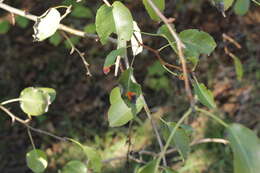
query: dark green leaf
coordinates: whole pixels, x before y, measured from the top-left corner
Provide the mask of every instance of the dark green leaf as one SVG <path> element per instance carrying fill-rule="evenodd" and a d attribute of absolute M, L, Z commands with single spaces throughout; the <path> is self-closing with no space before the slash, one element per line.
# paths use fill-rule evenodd
<path fill-rule="evenodd" d="M 81 38 L 77 36 L 73 36 L 69 38 L 71 39 L 70 40 L 73 45 L 75 45 L 79 43 L 80 39 Z M 67 39 L 64 43 L 66 48 L 69 49 L 71 49 L 71 43 L 70 45 Z"/>
<path fill-rule="evenodd" d="M 114 66 L 117 56 L 123 56 L 125 54 L 126 50 L 126 48 L 119 48 L 119 49 L 111 51 L 106 57 L 105 62 L 103 67 L 103 71 L 106 75 L 108 72 L 109 74 L 110 68 L 113 64 Z"/>
<path fill-rule="evenodd" d="M 199 55 L 202 54 L 206 54 L 208 55 L 215 49 L 216 45 L 215 41 L 214 40 L 208 33 L 194 29 L 183 30 L 179 35 L 181 40 L 182 40 L 186 47 L 184 50 L 185 55 L 187 58 L 190 57 L 195 57 L 199 58 Z"/>
<path fill-rule="evenodd" d="M 198 100 L 204 105 L 211 109 L 216 108 L 216 104 L 215 104 L 213 95 L 211 91 L 207 89 L 205 85 L 202 83 L 198 83 L 198 82 L 196 79 L 193 85 L 195 94 L 198 96 Z"/>
<path fill-rule="evenodd" d="M 55 34 L 50 37 L 49 40 L 49 41 L 52 45 L 57 46 L 61 43 L 62 39 L 61 34 L 60 36 L 59 32 L 55 32 Z"/>
<path fill-rule="evenodd" d="M 62 170 L 62 173 L 87 173 L 87 168 L 85 164 L 79 161 L 75 160 L 68 162 Z"/>
<path fill-rule="evenodd" d="M 0 21 L 0 34 L 4 34 L 8 32 L 10 27 L 10 23 L 9 22 L 4 20 L 5 21 Z"/>
<path fill-rule="evenodd" d="M 29 20 L 28 19 L 21 16 L 16 16 L 16 23 L 17 23 L 19 27 L 24 28 L 26 28 L 28 26 L 29 22 Z"/>
<path fill-rule="evenodd" d="M 72 10 L 71 14 L 73 17 L 82 18 L 92 18 L 93 16 L 93 15 L 90 9 L 81 5 L 76 5 Z"/>
<path fill-rule="evenodd" d="M 97 11 L 95 24 L 96 26 L 96 30 L 102 44 L 105 44 L 110 34 L 116 31 L 115 27 L 113 14 L 112 11 L 112 7 L 109 7 L 105 4 L 101 6 Z"/>
<path fill-rule="evenodd" d="M 92 34 L 96 32 L 96 28 L 95 24 L 89 24 L 84 27 L 84 32 L 91 34 Z"/>
<path fill-rule="evenodd" d="M 250 0 L 236 0 L 234 7 L 234 10 L 236 14 L 240 15 L 244 15 L 248 12 L 250 5 Z"/>
<path fill-rule="evenodd" d="M 143 0 L 143 4 L 144 4 L 146 10 L 151 18 L 156 21 L 160 21 L 160 19 L 156 13 L 147 1 L 148 0 Z M 153 0 L 154 4 L 159 8 L 161 12 L 163 12 L 165 8 L 165 0 Z"/>
<path fill-rule="evenodd" d="M 137 173 L 157 173 L 155 172 L 156 170 L 156 164 L 157 160 L 152 160 L 154 161 L 151 161 L 142 167 L 138 169 Z"/>
<path fill-rule="evenodd" d="M 188 155 L 190 151 L 190 139 L 187 133 L 186 134 L 186 130 L 180 127 L 176 130 L 176 131 L 171 142 L 171 145 L 173 145 L 173 147 L 176 147 L 181 156 L 183 160 L 186 160 Z M 171 132 L 174 128 L 176 125 L 176 123 L 172 122 L 168 122 L 166 127 L 164 124 L 163 135 L 164 138 L 166 142 Z"/>
<path fill-rule="evenodd" d="M 234 159 L 233 164 L 234 162 L 234 173 L 258 173 L 260 169 L 260 140 L 255 133 L 251 130 L 239 124 L 231 124 L 227 129 L 228 134 L 228 138 L 230 142 L 231 147 L 233 151 Z"/>
<path fill-rule="evenodd" d="M 36 116 L 41 115 L 47 112 L 48 110 L 48 108 L 51 103 L 51 96 L 47 93 L 38 88 L 28 87 L 30 88 L 26 88 L 21 92 L 20 97 L 20 106 L 23 111 L 24 112 L 30 116 Z"/>
<path fill-rule="evenodd" d="M 45 153 L 43 151 L 36 149 L 31 151 L 26 154 L 26 158 L 27 166 L 35 173 L 40 173 L 44 172 L 44 171 L 47 167 L 48 163 L 47 161 L 47 157 Z"/>
<path fill-rule="evenodd" d="M 133 32 L 133 19 L 131 13 L 127 7 L 119 1 L 115 1 L 112 6 L 113 6 L 113 15 L 116 31 L 116 32 L 118 36 L 118 40 L 123 41 L 128 41 L 131 39 Z M 110 25 L 109 27 L 111 27 Z"/>

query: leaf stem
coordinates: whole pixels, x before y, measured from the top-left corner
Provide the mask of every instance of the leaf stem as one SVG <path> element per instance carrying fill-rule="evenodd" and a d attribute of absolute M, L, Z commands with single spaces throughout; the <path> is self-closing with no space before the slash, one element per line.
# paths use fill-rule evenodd
<path fill-rule="evenodd" d="M 195 106 L 195 110 L 196 110 L 212 118 L 219 123 L 225 127 L 228 127 L 229 125 L 217 116 L 210 112 L 200 108 L 196 107 Z"/>
<path fill-rule="evenodd" d="M 14 98 L 16 99 L 11 99 L 0 103 L 0 105 L 4 105 L 15 102 L 22 100 L 21 98 Z"/>

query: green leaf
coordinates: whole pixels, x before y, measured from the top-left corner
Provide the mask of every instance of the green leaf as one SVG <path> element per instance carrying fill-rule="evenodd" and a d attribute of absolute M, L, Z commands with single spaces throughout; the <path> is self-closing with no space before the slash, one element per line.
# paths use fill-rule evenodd
<path fill-rule="evenodd" d="M 216 108 L 216 105 L 214 101 L 213 93 L 209 90 L 206 87 L 203 83 L 198 83 L 198 82 L 196 79 L 195 82 L 193 85 L 195 94 L 198 96 L 198 100 L 204 105 L 211 109 Z"/>
<path fill-rule="evenodd" d="M 49 88 L 39 87 L 38 89 L 42 91 L 50 96 L 50 101 L 51 103 L 55 100 L 56 96 L 56 92 L 53 88 Z"/>
<path fill-rule="evenodd" d="M 68 162 L 62 170 L 62 173 L 87 173 L 87 168 L 85 164 L 80 161 L 74 160 L 69 162 Z"/>
<path fill-rule="evenodd" d="M 15 19 L 16 19 L 16 23 L 17 23 L 19 27 L 24 28 L 26 28 L 28 26 L 29 22 L 29 20 L 28 19 L 21 16 L 16 16 Z"/>
<path fill-rule="evenodd" d="M 30 88 L 26 88 L 21 92 L 20 97 L 20 106 L 23 111 L 24 112 L 30 116 L 36 116 L 41 115 L 47 112 L 48 110 L 48 108 L 51 103 L 51 96 L 49 95 L 50 93 L 45 92 L 39 88 L 29 87 Z"/>
<path fill-rule="evenodd" d="M 70 37 L 70 40 L 73 45 L 74 45 L 78 44 L 81 38 L 77 36 L 74 36 Z M 70 45 L 67 39 L 64 43 L 66 48 L 69 49 L 71 49 L 71 43 Z"/>
<path fill-rule="evenodd" d="M 163 24 L 165 25 L 163 25 L 158 29 L 157 34 L 158 34 L 166 39 L 174 51 L 177 53 L 177 50 L 174 37 L 173 37 L 168 28 L 167 25 Z M 171 25 L 171 26 L 175 31 L 174 25 Z"/>
<path fill-rule="evenodd" d="M 164 76 L 164 75 L 166 72 L 166 70 L 164 69 L 159 61 L 156 61 L 152 64 L 154 65 L 149 66 L 148 69 L 148 75 L 151 76 L 155 75 L 160 76 Z"/>
<path fill-rule="evenodd" d="M 235 0 L 224 0 L 224 9 L 225 11 L 229 9 L 232 5 L 234 1 Z"/>
<path fill-rule="evenodd" d="M 48 163 L 47 161 L 47 157 L 45 153 L 43 151 L 36 149 L 31 151 L 26 154 L 26 158 L 27 166 L 35 173 L 40 173 L 44 172 L 44 171 L 47 167 Z"/>
<path fill-rule="evenodd" d="M 0 21 L 0 34 L 4 34 L 8 32 L 10 28 L 10 23 L 9 22 L 4 20 L 5 21 Z"/>
<path fill-rule="evenodd" d="M 144 4 L 146 10 L 151 18 L 156 21 L 160 21 L 160 19 L 156 13 L 150 5 L 147 0 L 143 0 L 143 4 Z M 165 0 L 153 0 L 154 4 L 159 8 L 161 12 L 163 12 L 165 8 Z"/>
<path fill-rule="evenodd" d="M 106 57 L 105 62 L 103 67 L 103 71 L 106 75 L 107 74 L 110 72 L 110 67 L 115 64 L 115 63 L 117 56 L 123 56 L 125 54 L 126 50 L 126 48 L 119 48 L 119 49 L 111 51 Z"/>
<path fill-rule="evenodd" d="M 134 116 L 131 109 L 126 105 L 124 101 L 121 97 L 120 89 L 121 88 L 117 87 L 113 89 L 110 94 L 110 101 L 111 105 L 108 112 L 108 117 L 109 125 L 112 127 L 116 127 L 121 126 L 132 120 Z M 137 106 L 137 114 L 141 110 L 144 104 L 140 96 L 137 100 L 136 104 Z"/>
<path fill-rule="evenodd" d="M 118 1 L 116 1 L 112 4 L 113 8 L 113 15 L 116 31 L 116 32 L 118 36 L 118 40 L 123 41 L 128 41 L 131 39 L 133 32 L 133 19 L 131 13 L 127 7 L 125 7 L 125 5 Z M 111 27 L 110 25 L 109 27 Z"/>
<path fill-rule="evenodd" d="M 55 32 L 55 34 L 50 37 L 49 40 L 49 41 L 52 45 L 57 46 L 61 43 L 62 39 L 61 34 L 60 36 L 59 32 Z"/>
<path fill-rule="evenodd" d="M 234 7 L 234 12 L 239 15 L 241 15 L 241 16 L 246 14 L 248 12 L 250 5 L 250 0 L 236 0 Z"/>
<path fill-rule="evenodd" d="M 84 27 L 84 32 L 91 34 L 92 34 L 96 32 L 96 28 L 95 24 L 89 24 Z"/>
<path fill-rule="evenodd" d="M 234 173 L 258 173 L 260 169 L 260 140 L 255 133 L 251 130 L 239 124 L 231 124 L 227 129 L 229 142 L 233 151 L 234 158 L 233 162 L 234 166 Z"/>
<path fill-rule="evenodd" d="M 155 172 L 156 170 L 156 164 L 157 160 L 153 160 L 151 161 L 145 165 L 138 169 L 137 173 L 157 173 Z"/>
<path fill-rule="evenodd" d="M 187 58 L 190 57 L 195 57 L 199 58 L 200 53 L 201 54 L 205 54 L 209 55 L 215 48 L 216 47 L 216 43 L 212 37 L 207 33 L 196 29 L 189 29 L 182 31 L 179 35 L 181 40 L 182 40 L 186 47 L 184 50 L 185 55 Z"/>
<path fill-rule="evenodd" d="M 176 147 L 181 156 L 183 160 L 183 161 L 187 159 L 188 155 L 190 152 L 190 139 L 187 133 L 186 134 L 186 130 L 180 127 L 176 131 L 171 142 L 171 145 L 173 145 L 173 147 Z M 176 123 L 172 122 L 168 122 L 166 128 L 164 124 L 163 135 L 163 136 L 166 142 L 171 132 L 174 128 L 176 125 Z"/>
<path fill-rule="evenodd" d="M 112 7 L 109 7 L 105 4 L 104 4 L 97 10 L 96 17 L 95 26 L 96 24 L 96 29 L 97 33 L 100 38 L 101 43 L 104 44 L 106 43 L 108 38 L 110 34 L 116 31 L 114 21 L 112 10 Z"/>
<path fill-rule="evenodd" d="M 92 169 L 96 172 L 101 172 L 102 164 L 102 159 L 100 155 L 96 150 L 92 148 L 87 146 L 83 146 L 84 151 L 87 156 L 87 157 L 89 160 L 88 167 Z"/>
<path fill-rule="evenodd" d="M 71 14 L 73 17 L 82 18 L 92 18 L 93 16 L 93 15 L 90 9 L 81 5 L 76 5 L 72 11 Z"/>
<path fill-rule="evenodd" d="M 234 61 L 235 69 L 237 77 L 238 80 L 241 81 L 243 76 L 243 72 L 244 74 L 243 70 L 243 66 L 239 58 L 235 56 L 232 57 L 232 58 Z"/>
<path fill-rule="evenodd" d="M 178 173 L 178 172 L 170 168 L 162 168 L 164 169 L 162 173 Z"/>

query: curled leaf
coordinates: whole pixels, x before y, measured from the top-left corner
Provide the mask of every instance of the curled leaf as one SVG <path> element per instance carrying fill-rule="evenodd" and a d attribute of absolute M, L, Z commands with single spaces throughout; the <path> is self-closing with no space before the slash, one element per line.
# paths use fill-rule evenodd
<path fill-rule="evenodd" d="M 34 39 L 34 41 L 42 41 L 47 38 L 51 36 L 55 33 L 59 26 L 61 20 L 61 16 L 58 10 L 54 8 L 51 8 L 47 10 L 42 16 L 38 17 L 33 27 L 34 31 L 33 37 Z"/>

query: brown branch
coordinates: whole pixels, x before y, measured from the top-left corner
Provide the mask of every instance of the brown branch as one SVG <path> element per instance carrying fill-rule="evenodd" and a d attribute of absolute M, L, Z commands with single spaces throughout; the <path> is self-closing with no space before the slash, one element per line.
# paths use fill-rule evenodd
<path fill-rule="evenodd" d="M 176 42 L 177 46 L 177 48 L 178 52 L 177 52 L 181 62 L 183 71 L 183 76 L 185 85 L 185 89 L 188 97 L 190 101 L 190 103 L 193 103 L 193 98 L 191 90 L 189 83 L 188 74 L 187 72 L 186 61 L 184 57 L 183 50 L 184 45 L 180 39 L 177 34 L 173 29 L 169 23 L 169 21 L 162 13 L 154 3 L 152 0 L 147 0 L 149 4 L 153 9 L 159 18 L 165 23 L 171 34 L 174 38 Z"/>
<path fill-rule="evenodd" d="M 235 40 L 226 34 L 224 32 L 222 35 L 224 41 L 228 41 L 232 43 L 239 49 L 241 49 L 242 48 L 240 44 Z"/>

